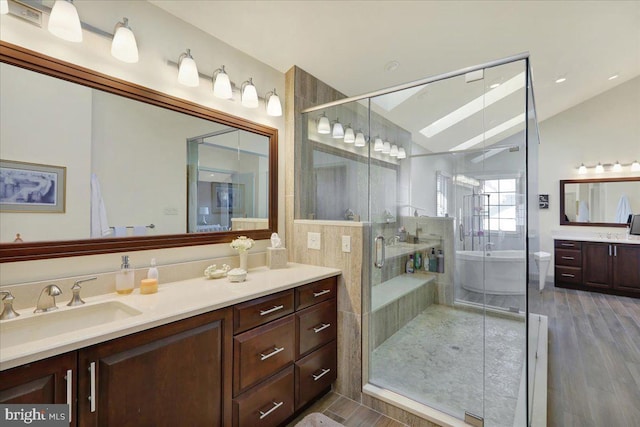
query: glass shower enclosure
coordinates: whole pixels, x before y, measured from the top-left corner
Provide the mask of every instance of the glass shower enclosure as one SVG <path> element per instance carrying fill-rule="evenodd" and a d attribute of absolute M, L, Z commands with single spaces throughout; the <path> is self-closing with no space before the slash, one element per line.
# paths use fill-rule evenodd
<path fill-rule="evenodd" d="M 527 300 L 530 254 L 537 249 L 537 129 L 528 55 L 524 54 L 362 96 L 307 109 L 303 114 L 302 187 L 312 189 L 308 197 L 300 199 L 300 217 L 310 219 L 362 221 L 367 230 L 367 258 L 363 266 L 363 393 L 431 419 L 464 420 L 477 426 L 523 426 L 532 424 L 535 364 L 527 350 L 538 338 L 528 333 L 529 319 Z"/>

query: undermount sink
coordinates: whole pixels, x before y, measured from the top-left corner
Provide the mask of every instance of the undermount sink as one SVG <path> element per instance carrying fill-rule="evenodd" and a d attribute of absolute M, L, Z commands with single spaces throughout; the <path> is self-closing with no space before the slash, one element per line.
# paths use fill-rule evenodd
<path fill-rule="evenodd" d="M 9 347 L 22 344 L 71 332 L 75 332 L 85 329 L 128 318 L 142 314 L 142 312 L 118 301 L 109 301 L 104 303 L 89 304 L 78 307 L 62 307 L 55 311 L 22 316 L 11 320 L 0 322 L 0 339 L 2 347 Z"/>

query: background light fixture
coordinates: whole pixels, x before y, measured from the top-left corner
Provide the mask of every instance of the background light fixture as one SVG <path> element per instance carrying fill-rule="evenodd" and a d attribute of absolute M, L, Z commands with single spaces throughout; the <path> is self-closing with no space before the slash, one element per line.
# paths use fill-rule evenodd
<path fill-rule="evenodd" d="M 408 156 L 406 156 L 406 152 L 404 148 L 402 147 L 401 146 L 398 150 L 398 154 L 397 158 L 400 159 L 404 159 Z"/>
<path fill-rule="evenodd" d="M 344 142 L 349 144 L 355 142 L 355 134 L 353 130 L 349 124 L 345 129 L 344 134 Z"/>
<path fill-rule="evenodd" d="M 178 82 L 185 86 L 192 87 L 197 87 L 199 84 L 199 76 L 197 66 L 195 61 L 191 55 L 190 49 L 186 49 L 186 52 L 182 53 L 178 60 L 179 73 L 178 71 Z"/>
<path fill-rule="evenodd" d="M 226 72 L 224 64 L 221 68 L 217 69 L 213 72 L 212 78 L 213 82 L 213 92 L 216 97 L 223 99 L 231 99 L 233 95 L 232 94 L 232 89 L 230 80 L 228 75 Z"/>
<path fill-rule="evenodd" d="M 268 92 L 265 96 L 266 102 L 267 103 L 266 108 L 268 116 L 273 116 L 277 117 L 282 116 L 282 108 L 281 103 L 279 97 L 276 92 L 275 87 L 272 92 Z"/>
<path fill-rule="evenodd" d="M 384 142 L 382 152 L 384 154 L 389 154 L 391 150 L 391 144 L 388 142 Z"/>
<path fill-rule="evenodd" d="M 0 14 L 5 15 L 3 14 L 8 14 L 9 10 L 8 4 L 8 0 L 0 0 Z"/>
<path fill-rule="evenodd" d="M 384 148 L 384 144 L 380 137 L 378 137 L 375 139 L 374 146 L 374 151 L 378 152 L 382 152 Z"/>
<path fill-rule="evenodd" d="M 631 164 L 631 171 L 640 171 L 640 164 L 637 160 L 633 160 L 635 161 Z"/>
<path fill-rule="evenodd" d="M 622 169 L 622 165 L 618 162 L 620 161 L 615 161 L 617 162 L 613 165 L 612 170 L 615 172 L 620 172 Z"/>
<path fill-rule="evenodd" d="M 241 103 L 244 107 L 251 108 L 257 108 L 259 104 L 257 92 L 256 88 L 252 81 L 252 77 L 249 80 L 242 83 L 241 88 Z"/>
<path fill-rule="evenodd" d="M 206 216 L 210 214 L 209 207 L 199 207 L 199 213 L 202 217 L 201 222 L 203 223 L 201 224 L 207 225 Z"/>
<path fill-rule="evenodd" d="M 137 63 L 139 59 L 138 49 L 135 36 L 128 24 L 128 18 L 124 17 L 122 22 L 118 22 L 115 27 L 111 48 L 111 53 L 115 58 L 127 63 Z"/>
<path fill-rule="evenodd" d="M 599 162 L 597 166 L 595 168 L 595 172 L 598 173 L 602 173 L 604 172 L 604 168 L 602 164 Z"/>
<path fill-rule="evenodd" d="M 578 169 L 578 174 L 585 174 L 587 173 L 587 169 L 583 162 Z"/>
<path fill-rule="evenodd" d="M 392 157 L 398 157 L 399 151 L 397 145 L 396 146 L 395 144 L 391 146 L 389 154 Z"/>
<path fill-rule="evenodd" d="M 76 7 L 74 5 L 72 0 L 56 0 L 51 11 L 48 24 L 48 29 L 50 33 L 62 39 L 73 42 L 82 42 L 82 32 L 80 20 Z"/>
<path fill-rule="evenodd" d="M 340 120 L 336 120 L 333 125 L 332 132 L 332 138 L 337 139 L 345 138 L 344 137 L 344 130 L 343 125 L 338 121 Z"/>
<path fill-rule="evenodd" d="M 364 147 L 366 144 L 366 140 L 364 134 L 360 131 L 356 134 L 355 139 L 355 144 L 353 144 L 357 147 Z"/>
<path fill-rule="evenodd" d="M 317 132 L 320 134 L 330 134 L 331 132 L 331 126 L 329 120 L 326 116 L 324 112 L 321 117 L 318 120 L 317 128 Z"/>

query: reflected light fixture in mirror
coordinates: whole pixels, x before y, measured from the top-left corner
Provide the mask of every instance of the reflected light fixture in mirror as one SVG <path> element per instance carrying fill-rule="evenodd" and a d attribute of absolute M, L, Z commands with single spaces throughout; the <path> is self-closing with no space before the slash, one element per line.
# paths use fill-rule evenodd
<path fill-rule="evenodd" d="M 355 134 L 349 123 L 344 132 L 344 142 L 350 144 L 355 142 Z"/>
<path fill-rule="evenodd" d="M 214 71 L 212 78 L 213 80 L 213 92 L 216 97 L 223 99 L 232 99 L 232 89 L 230 80 L 228 75 L 226 72 L 224 64 L 222 67 Z"/>
<path fill-rule="evenodd" d="M 199 76 L 197 66 L 195 61 L 191 55 L 190 49 L 186 49 L 186 52 L 181 54 L 178 60 L 179 71 L 178 76 L 178 82 L 185 86 L 192 87 L 197 87 L 199 84 Z"/>
<path fill-rule="evenodd" d="M 321 117 L 319 119 L 317 125 L 317 132 L 320 134 L 330 134 L 331 132 L 331 126 L 329 120 L 326 116 L 324 112 Z"/>
<path fill-rule="evenodd" d="M 357 147 L 364 147 L 366 144 L 366 140 L 363 133 L 362 132 L 358 132 L 355 137 L 355 144 L 353 144 Z"/>
<path fill-rule="evenodd" d="M 399 151 L 397 145 L 394 144 L 393 146 L 392 144 L 389 155 L 392 157 L 398 157 Z"/>
<path fill-rule="evenodd" d="M 8 0 L 0 0 L 0 14 L 8 14 L 9 9 L 8 8 Z"/>
<path fill-rule="evenodd" d="M 401 146 L 398 150 L 398 159 L 405 159 L 406 157 L 406 152 L 404 148 L 402 147 Z"/>
<path fill-rule="evenodd" d="M 272 92 L 268 92 L 265 96 L 267 103 L 266 109 L 269 116 L 277 117 L 282 116 L 282 108 L 281 103 L 279 97 L 276 92 L 275 87 Z"/>
<path fill-rule="evenodd" d="M 339 121 L 340 120 L 336 120 L 333 125 L 332 136 L 332 138 L 337 139 L 345 138 L 344 137 L 344 129 L 342 125 Z"/>
<path fill-rule="evenodd" d="M 52 9 L 48 24 L 48 30 L 54 35 L 62 39 L 73 42 L 82 42 L 82 31 L 79 16 L 76 8 L 71 0 L 56 0 L 56 1 Z"/>
<path fill-rule="evenodd" d="M 252 77 L 249 80 L 242 83 L 241 88 L 241 103 L 244 107 L 249 108 L 257 108 L 259 104 L 258 99 L 257 91 L 255 86 L 252 81 Z"/>
<path fill-rule="evenodd" d="M 390 154 L 391 148 L 391 144 L 388 142 L 384 142 L 383 144 L 382 153 L 385 154 Z"/>
<path fill-rule="evenodd" d="M 378 152 L 382 152 L 384 148 L 384 144 L 381 138 L 377 137 L 375 140 L 374 145 L 374 151 Z"/>
<path fill-rule="evenodd" d="M 139 59 L 138 49 L 135 36 L 128 24 L 128 18 L 124 17 L 122 22 L 118 22 L 115 27 L 113 41 L 112 39 L 111 53 L 115 58 L 127 63 L 137 63 Z"/>

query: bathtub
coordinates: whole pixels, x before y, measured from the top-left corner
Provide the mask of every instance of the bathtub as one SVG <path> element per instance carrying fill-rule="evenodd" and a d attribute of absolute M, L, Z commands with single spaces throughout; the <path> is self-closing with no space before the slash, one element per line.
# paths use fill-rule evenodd
<path fill-rule="evenodd" d="M 526 287 L 526 275 L 525 252 L 520 250 L 506 250 L 502 251 L 456 251 L 456 271 L 459 282 L 463 288 L 470 291 L 481 292 L 497 295 L 524 295 Z"/>

